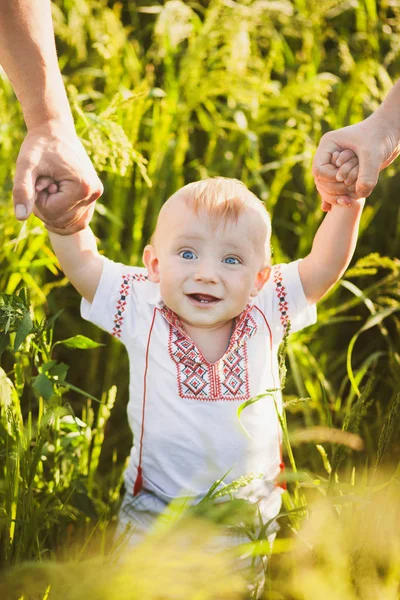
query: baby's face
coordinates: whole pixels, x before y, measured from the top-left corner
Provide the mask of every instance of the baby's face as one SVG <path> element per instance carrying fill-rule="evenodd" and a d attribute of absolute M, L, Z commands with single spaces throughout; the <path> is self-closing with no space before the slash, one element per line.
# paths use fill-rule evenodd
<path fill-rule="evenodd" d="M 149 272 L 150 280 L 160 284 L 160 291 L 163 302 L 181 318 L 183 324 L 204 328 L 220 326 L 238 316 L 252 297 L 257 294 L 269 276 L 269 267 L 265 266 L 265 241 L 266 227 L 261 221 L 259 213 L 251 208 L 246 209 L 240 214 L 237 222 L 230 220 L 212 225 L 205 213 L 195 214 L 183 199 L 178 199 L 164 210 L 157 226 L 153 244 L 145 248 L 144 261 Z"/>

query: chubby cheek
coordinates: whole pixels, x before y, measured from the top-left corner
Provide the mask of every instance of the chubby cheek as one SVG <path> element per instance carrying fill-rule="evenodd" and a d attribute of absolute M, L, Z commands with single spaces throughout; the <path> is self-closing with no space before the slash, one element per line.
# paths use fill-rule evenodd
<path fill-rule="evenodd" d="M 252 276 L 248 275 L 246 276 L 238 277 L 231 287 L 232 292 L 239 298 L 246 303 L 247 303 L 250 298 L 250 295 L 254 287 L 254 281 Z"/>
<path fill-rule="evenodd" d="M 181 286 L 178 278 L 173 276 L 169 276 L 169 273 L 163 272 L 160 278 L 160 291 L 161 297 L 163 301 L 167 306 L 173 310 L 175 309 L 179 298 L 179 294 Z"/>
<path fill-rule="evenodd" d="M 188 277 L 187 268 L 186 269 L 177 261 L 165 260 L 167 261 L 160 261 L 159 266 L 160 281 L 160 285 L 166 288 L 181 287 L 185 279 Z"/>

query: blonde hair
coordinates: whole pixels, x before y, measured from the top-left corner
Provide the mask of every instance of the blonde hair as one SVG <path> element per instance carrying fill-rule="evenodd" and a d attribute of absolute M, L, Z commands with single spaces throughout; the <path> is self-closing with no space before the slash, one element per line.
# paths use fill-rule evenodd
<path fill-rule="evenodd" d="M 239 180 L 218 176 L 190 183 L 177 190 L 162 207 L 159 215 L 159 219 L 166 208 L 178 198 L 182 198 L 190 209 L 196 214 L 205 213 L 212 227 L 217 227 L 219 223 L 231 220 L 237 222 L 240 215 L 246 210 L 251 209 L 256 210 L 260 217 L 260 223 L 264 224 L 262 235 L 258 227 L 253 236 L 265 247 L 265 257 L 268 263 L 271 257 L 270 239 L 271 235 L 271 224 L 270 217 L 263 202 Z M 154 233 L 149 243 L 154 243 Z"/>
<path fill-rule="evenodd" d="M 196 215 L 200 212 L 205 212 L 211 223 L 217 224 L 222 220 L 233 220 L 237 222 L 239 216 L 246 208 L 250 207 L 254 208 L 260 213 L 270 232 L 270 217 L 262 201 L 252 192 L 248 189 L 244 183 L 237 179 L 218 176 L 190 183 L 179 189 L 175 194 L 184 195 L 187 203 Z"/>

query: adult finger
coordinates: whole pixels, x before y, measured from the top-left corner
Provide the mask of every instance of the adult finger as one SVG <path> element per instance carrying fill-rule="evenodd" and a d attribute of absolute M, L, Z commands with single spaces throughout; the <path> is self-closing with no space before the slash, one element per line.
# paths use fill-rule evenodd
<path fill-rule="evenodd" d="M 322 206 L 326 206 L 327 204 L 332 205 L 332 204 L 336 204 L 336 198 L 341 195 L 340 193 L 336 194 L 334 193 L 332 194 L 328 193 L 317 185 L 316 187 L 318 192 L 321 197 L 322 201 Z"/>
<path fill-rule="evenodd" d="M 36 174 L 36 168 L 27 162 L 17 160 L 13 189 L 13 199 L 15 216 L 19 220 L 26 220 L 32 212 L 36 196 L 35 188 Z"/>
<path fill-rule="evenodd" d="M 45 222 L 47 228 L 58 233 L 61 229 L 65 228 L 70 229 L 76 221 L 80 221 L 90 206 L 94 206 L 94 202 L 102 191 L 98 189 L 94 192 L 89 194 L 84 198 L 79 199 L 79 195 L 78 190 L 79 186 L 78 182 L 70 182 L 62 181 L 59 185 L 59 189 L 55 193 L 51 193 L 51 186 L 39 192 L 37 201 L 35 207 L 37 210 L 36 214 Z"/>
<path fill-rule="evenodd" d="M 340 206 L 344 206 L 351 207 L 356 201 L 356 199 L 350 198 L 352 197 L 346 195 L 342 195 L 336 199 L 336 203 Z"/>
<path fill-rule="evenodd" d="M 329 164 L 321 165 L 321 166 L 318 171 L 318 175 L 315 176 L 315 180 L 318 181 L 322 181 L 337 182 L 336 175 L 338 170 L 337 167 L 330 163 Z"/>
<path fill-rule="evenodd" d="M 52 222 L 46 222 L 45 225 L 47 230 L 51 231 L 60 235 L 68 235 L 76 233 L 82 230 L 88 226 L 92 218 L 95 208 L 95 204 L 91 203 L 86 209 L 87 210 L 82 211 L 77 215 L 75 214 L 74 218 L 67 224 L 64 223 L 60 224 Z"/>
<path fill-rule="evenodd" d="M 348 198 L 351 203 L 358 198 L 357 194 L 349 189 L 349 187 L 343 184 L 339 184 L 333 185 L 329 190 L 325 184 L 322 185 L 318 182 L 316 182 L 316 188 L 322 199 L 322 202 L 328 203 L 331 205 L 337 204 L 337 198 L 340 197 Z"/>
<path fill-rule="evenodd" d="M 338 182 L 332 183 L 331 181 L 321 180 L 315 180 L 315 184 L 322 197 L 327 194 L 333 196 L 337 197 L 341 195 L 347 195 L 348 190 L 348 186 L 344 183 Z"/>
<path fill-rule="evenodd" d="M 331 204 L 325 200 L 322 200 L 321 207 L 322 211 L 325 212 L 329 212 L 331 209 Z"/>
<path fill-rule="evenodd" d="M 363 150 L 358 153 L 359 159 L 359 172 L 356 185 L 357 196 L 364 198 L 370 195 L 377 183 L 382 162 L 380 156 L 369 149 L 367 150 Z"/>
<path fill-rule="evenodd" d="M 322 168 L 327 165 L 331 162 L 332 154 L 337 151 L 340 152 L 343 148 L 338 145 L 332 138 L 332 132 L 323 135 L 320 141 L 313 160 L 312 171 L 314 177 L 318 177 Z"/>

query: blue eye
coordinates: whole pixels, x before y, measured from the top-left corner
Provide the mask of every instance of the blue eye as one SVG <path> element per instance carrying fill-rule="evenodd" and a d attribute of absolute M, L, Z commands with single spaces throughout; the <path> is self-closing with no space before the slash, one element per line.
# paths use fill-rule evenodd
<path fill-rule="evenodd" d="M 240 262 L 238 258 L 231 256 L 229 256 L 223 260 L 224 263 L 232 265 L 240 264 Z"/>
<path fill-rule="evenodd" d="M 196 258 L 196 256 L 193 251 L 189 250 L 185 250 L 181 252 L 180 251 L 179 256 L 186 260 L 192 260 Z"/>

